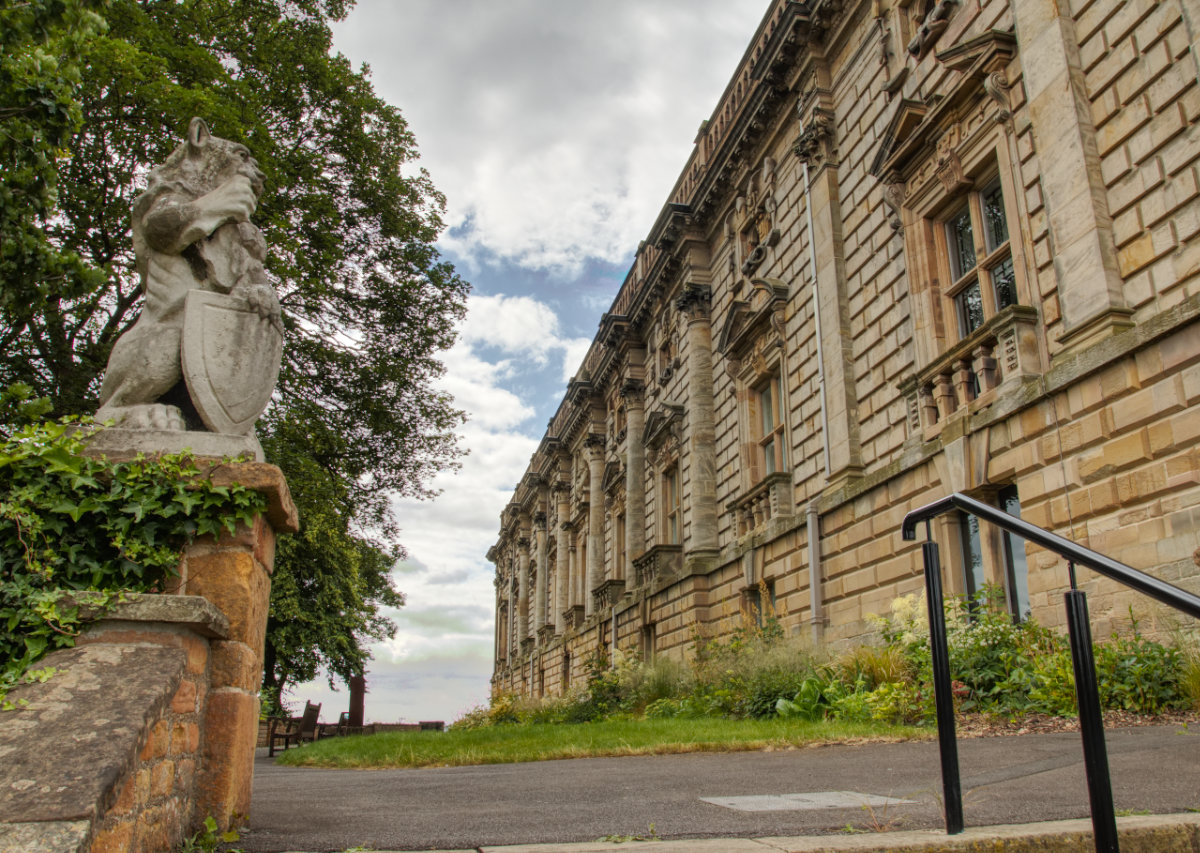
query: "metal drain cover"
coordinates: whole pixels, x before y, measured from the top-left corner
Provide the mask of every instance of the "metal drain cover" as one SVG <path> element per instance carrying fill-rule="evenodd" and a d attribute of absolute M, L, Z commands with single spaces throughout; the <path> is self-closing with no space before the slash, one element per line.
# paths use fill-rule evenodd
<path fill-rule="evenodd" d="M 849 791 L 820 792 L 699 798 L 704 802 L 741 811 L 753 812 L 799 810 L 836 809 L 840 808 L 881 807 L 915 804 L 915 801 Z"/>

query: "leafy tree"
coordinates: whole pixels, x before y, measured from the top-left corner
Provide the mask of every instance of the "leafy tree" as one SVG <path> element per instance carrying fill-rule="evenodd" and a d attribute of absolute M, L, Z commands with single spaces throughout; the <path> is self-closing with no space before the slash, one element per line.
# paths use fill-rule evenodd
<path fill-rule="evenodd" d="M 0 164 L 0 250 L 0 314 L 3 318 L 0 351 L 6 350 L 30 319 L 30 306 L 43 302 L 46 289 L 67 289 L 96 282 L 75 252 L 64 251 L 48 239 L 44 228 L 56 209 L 58 163 L 72 134 L 80 127 L 82 117 L 78 96 L 81 48 L 105 26 L 98 14 L 99 0 L 31 0 L 0 6 Z"/>
<path fill-rule="evenodd" d="M 193 114 L 206 118 L 215 133 L 247 144 L 268 177 L 255 218 L 269 245 L 268 269 L 279 291 L 288 338 L 276 399 L 258 429 L 269 459 L 284 468 L 306 527 L 300 536 L 280 543 L 274 585 L 278 589 L 268 638 L 271 682 L 308 677 L 318 665 L 343 676 L 364 663 L 363 641 L 395 631 L 378 607 L 401 603 L 386 571 L 399 552 L 389 496 L 428 496 L 428 478 L 459 455 L 454 432 L 463 417 L 431 383 L 442 370 L 436 354 L 451 344 L 469 287 L 434 249 L 444 203 L 424 171 L 412 167 L 417 147 L 399 111 L 377 98 L 366 73 L 331 51 L 330 22 L 344 15 L 350 3 L 339 0 L 114 0 L 106 7 L 107 33 L 90 39 L 79 97 L 83 122 L 58 170 L 58 214 L 43 225 L 57 251 L 77 254 L 94 275 L 70 274 L 60 283 L 14 292 L 5 281 L 5 300 L 22 302 L 26 311 L 0 315 L 0 385 L 21 381 L 52 400 L 55 414 L 94 412 L 99 379 L 114 341 L 134 321 L 141 302 L 128 225 L 129 208 L 148 166 L 160 162 L 177 145 Z"/>

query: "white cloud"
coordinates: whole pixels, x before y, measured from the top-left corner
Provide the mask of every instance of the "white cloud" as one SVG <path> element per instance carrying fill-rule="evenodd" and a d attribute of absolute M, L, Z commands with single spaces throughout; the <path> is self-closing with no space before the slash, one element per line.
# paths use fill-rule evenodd
<path fill-rule="evenodd" d="M 378 91 L 402 107 L 422 147 L 422 160 L 449 200 L 449 224 L 458 229 L 443 242 L 463 257 L 489 251 L 531 268 L 578 272 L 585 258 L 622 259 L 646 234 L 687 158 L 699 123 L 711 114 L 720 93 L 768 5 L 766 0 L 608 0 L 589 3 L 546 0 L 455 0 L 410 0 L 403 4 L 362 3 L 336 31 L 336 45 L 354 59 L 371 61 Z"/>

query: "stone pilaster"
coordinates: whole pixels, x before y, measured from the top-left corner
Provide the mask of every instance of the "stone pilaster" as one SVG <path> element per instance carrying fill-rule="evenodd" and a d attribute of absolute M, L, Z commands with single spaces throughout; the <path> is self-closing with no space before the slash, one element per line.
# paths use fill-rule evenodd
<path fill-rule="evenodd" d="M 1067 345 L 1075 347 L 1131 326 L 1130 311 L 1124 296 L 1093 120 L 1073 21 L 1066 6 L 1034 0 L 1015 0 L 1012 5 L 1016 30 L 1020 34 L 1023 83 L 1028 101 L 1028 112 L 1039 161 L 1040 182 L 1051 238 L 1058 295 Z"/>
<path fill-rule="evenodd" d="M 586 576 L 583 594 L 585 614 L 590 616 L 594 608 L 592 593 L 603 579 L 603 543 L 604 503 L 602 491 L 602 484 L 604 465 L 604 438 L 594 435 L 586 439 L 584 445 L 589 474 L 589 505 Z"/>
<path fill-rule="evenodd" d="M 620 389 L 626 408 L 627 427 L 625 523 L 626 529 L 626 566 L 632 570 L 633 560 L 645 551 L 645 449 L 641 439 L 644 428 L 644 384 L 638 380 L 630 379 Z"/>
<path fill-rule="evenodd" d="M 812 104 L 812 100 L 823 101 L 820 91 L 816 90 L 808 95 L 811 103 L 802 108 L 805 130 L 793 151 L 804 165 L 808 181 L 806 191 L 810 215 L 813 270 L 814 310 L 818 314 L 826 422 L 828 457 L 827 479 L 835 484 L 863 469 L 859 430 L 859 419 L 853 372 L 853 336 L 850 328 L 844 253 L 843 217 L 841 211 L 834 115 L 830 110 Z"/>
<path fill-rule="evenodd" d="M 556 634 L 561 635 L 565 628 L 563 613 L 567 610 L 569 598 L 570 573 L 572 566 L 571 553 L 573 549 L 570 544 L 570 525 L 568 521 L 570 488 L 566 482 L 557 482 L 553 490 L 556 501 L 556 514 L 559 521 L 556 531 L 556 568 L 555 591 L 552 616 Z"/>
<path fill-rule="evenodd" d="M 547 520 L 546 513 L 538 512 L 534 517 L 534 526 L 537 570 L 535 586 L 534 627 L 535 633 L 540 631 L 547 623 L 548 569 L 548 551 Z"/>
<path fill-rule="evenodd" d="M 706 285 L 688 284 L 676 301 L 676 306 L 683 314 L 687 323 L 688 398 L 687 403 L 687 449 L 690 465 L 690 486 L 683 510 L 690 515 L 691 525 L 687 553 L 717 550 L 717 524 L 714 384 L 712 360 L 711 309 L 711 289 Z"/>

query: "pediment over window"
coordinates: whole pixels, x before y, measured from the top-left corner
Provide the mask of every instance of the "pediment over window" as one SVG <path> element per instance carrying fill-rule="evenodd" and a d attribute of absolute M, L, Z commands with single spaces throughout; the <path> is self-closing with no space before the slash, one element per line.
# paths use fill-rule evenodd
<path fill-rule="evenodd" d="M 908 99 L 901 100 L 883 138 L 883 142 L 872 163 L 871 173 L 882 180 L 892 176 L 909 177 L 922 161 L 928 160 L 938 147 L 939 140 L 962 118 L 963 107 L 987 95 L 999 108 L 994 117 L 998 122 L 1009 119 L 1004 69 L 1017 54 L 1017 40 L 1011 32 L 992 30 L 938 53 L 936 57 L 945 67 L 960 74 L 947 92 L 929 97 L 925 103 Z"/>
<path fill-rule="evenodd" d="M 619 462 L 611 461 L 606 464 L 602 481 L 602 489 L 606 492 L 610 492 L 619 486 L 623 486 L 625 481 L 623 466 Z"/>
<path fill-rule="evenodd" d="M 684 414 L 684 406 L 669 404 L 665 404 L 659 408 L 654 409 L 646 418 L 642 438 L 643 444 L 651 449 L 656 448 L 663 444 L 668 437 L 678 437 Z"/>
<path fill-rule="evenodd" d="M 739 361 L 752 351 L 760 340 L 773 336 L 783 340 L 783 313 L 788 295 L 788 285 L 777 279 L 756 279 L 751 282 L 754 288 L 748 300 L 733 302 L 717 340 L 717 350 L 728 358 Z"/>

